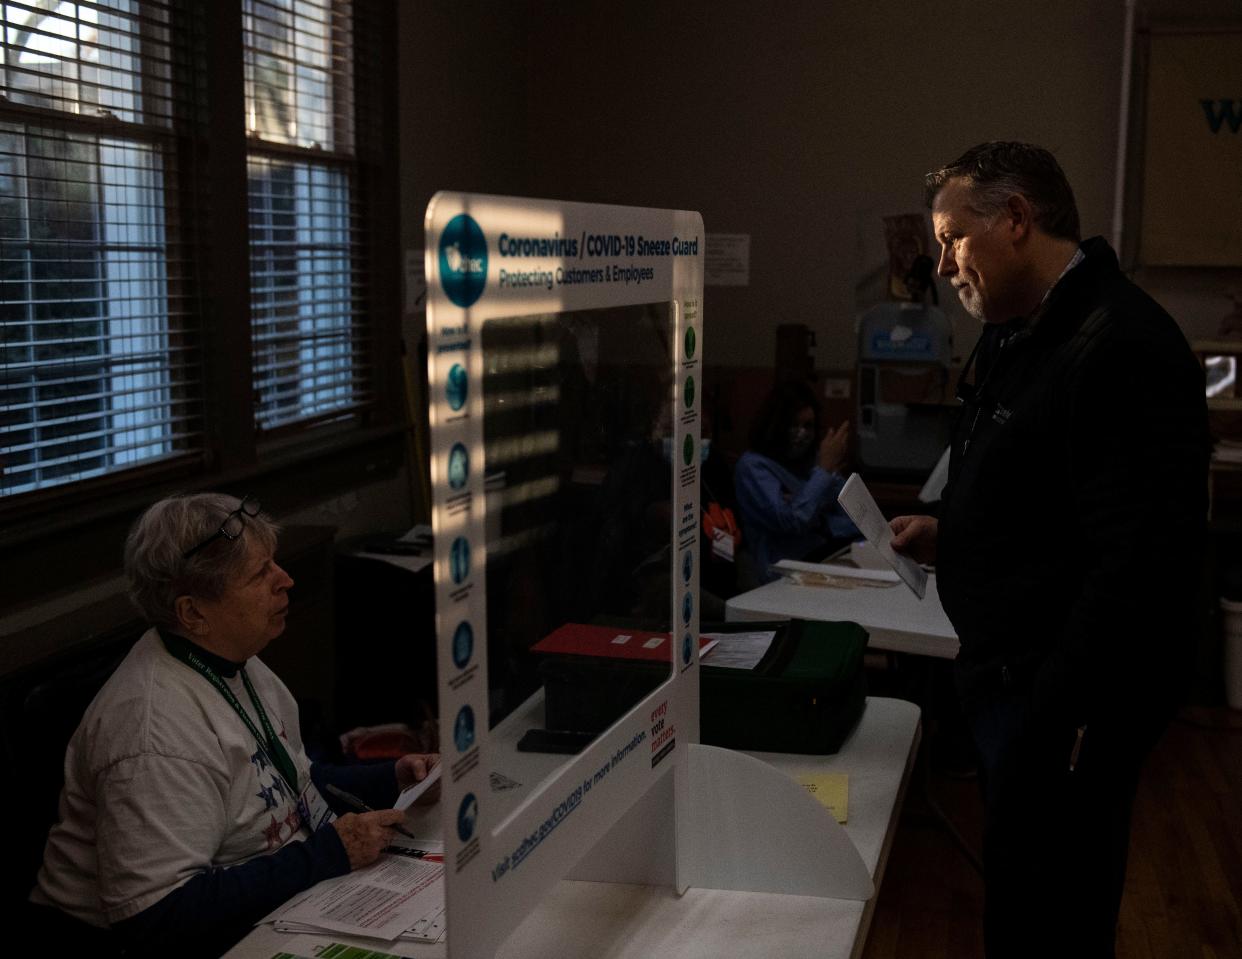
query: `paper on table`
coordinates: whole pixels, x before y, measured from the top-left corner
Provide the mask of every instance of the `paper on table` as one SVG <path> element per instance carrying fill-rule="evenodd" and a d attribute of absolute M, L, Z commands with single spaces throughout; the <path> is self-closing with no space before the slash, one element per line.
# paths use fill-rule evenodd
<path fill-rule="evenodd" d="M 806 774 L 797 777 L 797 781 L 807 789 L 816 799 L 828 809 L 839 823 L 846 823 L 848 814 L 848 775 L 843 773 L 829 773 L 825 774 Z"/>
<path fill-rule="evenodd" d="M 888 523 L 859 475 L 855 473 L 850 476 L 838 497 L 838 503 L 880 555 L 886 560 L 921 601 L 926 593 L 927 573 L 911 558 L 896 553 L 891 547 L 892 533 Z"/>
<path fill-rule="evenodd" d="M 367 959 L 403 959 L 402 956 L 334 942 L 324 943 L 319 935 L 311 939 L 312 933 L 304 935 L 294 935 L 281 942 L 281 951 L 274 953 L 270 959 L 313 959 L 320 956 L 329 955 L 346 959 L 363 956 Z"/>
<path fill-rule="evenodd" d="M 739 669 L 753 669 L 762 659 L 767 652 L 775 636 L 775 631 L 760 631 L 739 633 L 702 633 L 702 638 L 711 638 L 713 642 L 708 646 L 703 647 L 700 652 L 700 663 L 712 666 Z"/>
<path fill-rule="evenodd" d="M 424 545 L 430 548 L 433 544 L 433 536 L 431 526 L 426 524 L 417 524 L 397 539 L 400 542 L 409 542 Z"/>
<path fill-rule="evenodd" d="M 784 559 L 772 564 L 771 569 L 776 571 L 784 578 L 802 585 L 829 586 L 841 588 L 864 587 L 885 588 L 896 585 L 902 580 L 886 563 L 883 569 L 857 568 L 827 563 L 813 563 Z"/>
<path fill-rule="evenodd" d="M 385 854 L 375 865 L 317 884 L 309 894 L 274 917 L 278 929 L 284 924 L 302 924 L 321 929 L 394 940 L 417 922 L 444 906 L 443 863 L 404 855 Z"/>
<path fill-rule="evenodd" d="M 379 552 L 368 551 L 365 547 L 358 550 L 358 555 L 380 560 L 394 566 L 416 573 L 430 566 L 432 562 L 433 544 L 431 526 L 420 523 L 396 539 L 397 543 L 421 548 L 418 553 Z"/>
<path fill-rule="evenodd" d="M 411 805 L 432 785 L 440 779 L 442 766 L 438 763 L 431 768 L 425 778 L 403 790 L 399 795 L 392 808 L 405 811 Z"/>

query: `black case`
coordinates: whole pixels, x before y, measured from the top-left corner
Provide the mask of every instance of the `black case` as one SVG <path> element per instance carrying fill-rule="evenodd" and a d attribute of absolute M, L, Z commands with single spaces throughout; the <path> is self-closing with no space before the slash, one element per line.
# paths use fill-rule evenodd
<path fill-rule="evenodd" d="M 867 692 L 862 662 L 868 634 L 859 624 L 793 620 L 776 623 L 738 622 L 702 626 L 702 631 L 723 633 L 773 630 L 777 633 L 767 653 L 752 671 L 702 665 L 700 693 L 701 741 L 706 744 L 745 750 L 817 754 L 835 753 L 861 716 Z M 667 664 L 589 656 L 551 654 L 542 656 L 538 668 L 545 690 L 546 728 L 600 733 L 669 676 Z"/>

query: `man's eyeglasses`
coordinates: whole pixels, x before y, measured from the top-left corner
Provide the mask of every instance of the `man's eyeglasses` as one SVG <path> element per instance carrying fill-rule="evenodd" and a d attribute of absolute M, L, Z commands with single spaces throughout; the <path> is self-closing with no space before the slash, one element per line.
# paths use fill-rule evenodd
<path fill-rule="evenodd" d="M 261 506 L 258 500 L 247 496 L 242 499 L 238 508 L 228 514 L 216 532 L 187 551 L 183 553 L 183 559 L 189 558 L 221 538 L 235 540 L 242 535 L 244 529 L 246 517 L 256 517 L 260 512 Z"/>

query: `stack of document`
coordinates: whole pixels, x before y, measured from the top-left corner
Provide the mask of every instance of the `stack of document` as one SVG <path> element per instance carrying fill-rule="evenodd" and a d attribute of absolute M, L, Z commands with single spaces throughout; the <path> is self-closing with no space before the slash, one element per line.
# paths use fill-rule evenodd
<path fill-rule="evenodd" d="M 1219 463 L 1242 464 L 1242 441 L 1223 439 L 1217 439 L 1212 456 L 1213 461 Z"/>
<path fill-rule="evenodd" d="M 410 840 L 399 836 L 375 864 L 343 876 L 321 882 L 302 895 L 292 899 L 266 918 L 281 933 L 315 933 L 334 932 L 394 941 L 438 942 L 445 938 L 443 862 L 443 843 L 438 841 Z"/>

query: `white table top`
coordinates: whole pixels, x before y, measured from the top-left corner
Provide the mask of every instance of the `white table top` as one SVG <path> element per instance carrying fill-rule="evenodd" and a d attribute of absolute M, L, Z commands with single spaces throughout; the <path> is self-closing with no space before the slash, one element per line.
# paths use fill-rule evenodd
<path fill-rule="evenodd" d="M 671 887 L 562 880 L 502 947 L 497 959 L 689 959 L 841 959 L 861 954 L 874 901 L 868 903 L 800 896 L 692 888 L 680 898 Z M 792 775 L 804 772 L 846 772 L 849 776 L 849 820 L 844 827 L 879 887 L 921 731 L 918 707 L 901 700 L 869 698 L 860 722 L 837 754 L 828 756 L 758 753 L 750 754 Z M 231 959 L 268 959 L 280 951 L 311 957 L 313 947 L 332 941 L 364 945 L 383 952 L 412 957 L 445 957 L 445 946 L 407 943 L 392 947 L 369 940 L 337 936 L 288 935 L 262 925 L 226 955 Z"/>
<path fill-rule="evenodd" d="M 947 659 L 954 659 L 959 651 L 957 636 L 942 607 L 938 596 L 936 575 L 928 576 L 925 598 L 921 601 L 906 586 L 843 588 L 828 586 L 801 585 L 782 579 L 728 599 L 725 617 L 730 621 L 790 619 L 857 622 L 869 632 L 869 648 Z"/>

